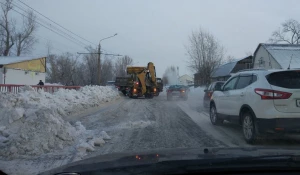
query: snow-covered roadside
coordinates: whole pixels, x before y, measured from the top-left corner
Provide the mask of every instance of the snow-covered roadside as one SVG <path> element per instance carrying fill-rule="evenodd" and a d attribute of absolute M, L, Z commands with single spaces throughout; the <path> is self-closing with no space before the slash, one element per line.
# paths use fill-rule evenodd
<path fill-rule="evenodd" d="M 21 92 L 17 94 L 7 93 L 0 93 L 0 170 L 8 171 L 10 174 L 14 174 L 13 166 L 6 167 L 5 162 L 13 162 L 13 160 L 22 159 L 22 160 L 31 159 L 35 157 L 61 153 L 66 154 L 75 154 L 71 161 L 77 160 L 86 154 L 86 151 L 93 151 L 95 146 L 101 146 L 105 143 L 105 139 L 111 139 L 104 131 L 95 133 L 94 131 L 88 130 L 78 121 L 73 125 L 63 119 L 65 116 L 79 113 L 89 108 L 101 105 L 103 103 L 111 101 L 119 98 L 119 93 L 110 87 L 88 86 L 84 87 L 79 90 L 67 90 L 61 89 L 53 94 L 48 93 L 41 90 L 37 92 L 29 86 L 21 87 Z M 20 174 L 30 174 L 34 172 L 31 169 L 28 173 L 23 172 Z M 37 167 L 31 167 L 34 169 Z"/>

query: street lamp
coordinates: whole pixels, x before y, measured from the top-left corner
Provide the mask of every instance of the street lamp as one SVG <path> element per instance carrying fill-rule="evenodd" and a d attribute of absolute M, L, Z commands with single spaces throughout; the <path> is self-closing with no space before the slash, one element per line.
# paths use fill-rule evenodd
<path fill-rule="evenodd" d="M 111 38 L 117 35 L 117 33 L 114 34 L 114 35 L 104 38 L 99 41 L 98 52 L 98 82 L 100 87 L 101 78 L 100 75 L 101 62 L 100 64 L 101 56 L 101 41 Z"/>

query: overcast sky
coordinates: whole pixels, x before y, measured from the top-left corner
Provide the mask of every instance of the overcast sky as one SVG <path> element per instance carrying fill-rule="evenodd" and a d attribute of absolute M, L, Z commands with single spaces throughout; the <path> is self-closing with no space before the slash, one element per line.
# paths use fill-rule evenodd
<path fill-rule="evenodd" d="M 253 53 L 258 44 L 267 41 L 273 31 L 279 27 L 281 23 L 287 19 L 292 18 L 299 20 L 300 13 L 299 9 L 300 1 L 296 0 L 253 0 L 249 1 L 235 0 L 80 0 L 21 0 L 43 14 L 71 31 L 96 44 L 103 38 L 118 33 L 116 37 L 101 42 L 102 48 L 109 53 L 128 55 L 134 59 L 136 65 L 145 65 L 151 61 L 156 65 L 157 75 L 161 77 L 167 66 L 179 66 L 180 71 L 180 75 L 193 73 L 186 67 L 187 56 L 184 45 L 188 44 L 188 37 L 193 30 L 197 30 L 201 27 L 212 33 L 221 43 L 226 49 L 228 54 L 238 58 L 246 57 L 245 53 L 250 51 Z M 46 54 L 46 42 L 50 40 L 53 45 L 52 52 L 57 53 L 68 52 L 75 53 L 85 50 L 82 46 L 75 44 L 64 38 L 42 27 L 39 27 L 38 36 L 40 42 L 36 46 L 35 54 Z M 14 2 L 21 5 L 18 0 Z"/>

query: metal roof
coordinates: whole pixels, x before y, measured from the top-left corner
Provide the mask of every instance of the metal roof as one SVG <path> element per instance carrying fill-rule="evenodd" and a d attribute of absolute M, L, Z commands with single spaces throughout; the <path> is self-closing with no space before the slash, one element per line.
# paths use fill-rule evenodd
<path fill-rule="evenodd" d="M 230 75 L 231 72 L 237 63 L 237 61 L 233 62 L 232 62 L 219 66 L 221 67 L 216 68 L 216 69 L 213 74 L 212 77 L 219 77 L 226 76 Z"/>
<path fill-rule="evenodd" d="M 218 77 L 230 76 L 231 73 L 234 68 L 238 62 L 246 58 L 249 58 L 247 57 L 239 59 L 238 59 L 232 62 L 227 63 L 222 65 L 215 69 L 215 71 L 214 71 L 212 76 L 213 78 Z"/>
<path fill-rule="evenodd" d="M 287 69 L 289 66 L 290 63 L 290 68 L 300 68 L 300 45 L 286 44 L 261 44 L 277 62 L 278 62 L 282 69 Z"/>
<path fill-rule="evenodd" d="M 29 57 L 30 56 L 25 57 L 11 56 L 0 56 L 0 65 L 4 65 L 16 63 L 26 61 L 37 59 L 43 58 L 47 56 L 37 56 L 31 57 L 33 56 Z"/>

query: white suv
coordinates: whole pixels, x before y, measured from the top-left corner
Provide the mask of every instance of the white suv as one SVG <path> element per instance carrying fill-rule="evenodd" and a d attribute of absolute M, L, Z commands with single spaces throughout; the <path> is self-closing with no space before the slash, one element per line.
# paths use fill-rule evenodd
<path fill-rule="evenodd" d="M 253 143 L 257 137 L 257 136 L 265 133 L 290 132 L 300 132 L 300 70 L 248 70 L 234 74 L 229 80 L 227 80 L 220 90 L 213 93 L 210 103 L 210 118 L 213 125 L 222 124 L 224 120 L 232 122 L 236 122 L 242 125 L 244 137 L 247 143 Z"/>

